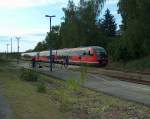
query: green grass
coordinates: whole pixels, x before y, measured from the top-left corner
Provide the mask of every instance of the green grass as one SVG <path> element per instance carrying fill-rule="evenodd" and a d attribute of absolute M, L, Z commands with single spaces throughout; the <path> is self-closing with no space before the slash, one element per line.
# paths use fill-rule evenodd
<path fill-rule="evenodd" d="M 36 83 L 23 81 L 19 79 L 19 69 L 14 66 L 9 65 L 6 63 L 0 64 L 0 81 L 4 89 L 5 95 L 9 102 L 12 109 L 14 115 L 14 119 L 64 119 L 62 118 L 69 119 L 101 119 L 99 118 L 106 119 L 120 119 L 127 119 L 131 118 L 148 119 L 150 118 L 150 107 L 124 100 L 98 92 L 94 91 L 81 87 L 80 89 L 71 77 L 69 83 L 61 80 L 57 80 L 44 75 L 39 76 L 41 80 L 50 85 L 47 89 L 46 93 L 38 93 L 37 90 Z"/>
<path fill-rule="evenodd" d="M 74 78 L 70 79 L 69 84 L 70 84 L 70 81 L 73 87 L 75 86 L 75 88 L 65 87 L 67 86 L 65 85 L 69 83 L 67 82 L 66 82 L 59 80 L 50 79 L 49 77 L 45 76 L 42 75 L 44 80 L 59 84 L 61 86 L 56 87 L 56 88 L 48 90 L 47 94 L 48 93 L 53 101 L 58 105 L 60 110 L 65 113 L 66 112 L 70 115 L 74 115 L 75 117 L 81 119 L 79 118 L 98 119 L 102 118 L 105 119 L 111 119 L 113 114 L 116 117 L 113 119 L 127 119 L 131 118 L 148 119 L 150 118 L 150 108 L 141 104 L 139 104 L 125 100 L 123 100 L 119 98 L 111 96 L 98 92 L 94 91 L 84 88 L 81 87 L 76 89 L 77 86 L 73 84 L 72 83 L 74 82 Z"/>
<path fill-rule="evenodd" d="M 23 81 L 20 80 L 18 76 L 18 70 L 14 70 L 12 66 L 11 68 L 6 64 L 2 64 L 3 68 L 4 69 L 0 68 L 2 72 L 0 72 L 0 83 L 1 81 L 3 85 L 1 86 L 4 88 L 4 92 L 7 99 L 13 112 L 14 117 L 12 118 L 17 119 L 50 119 L 50 118 L 54 119 L 58 119 L 63 118 L 64 115 L 57 109 L 53 103 L 49 98 L 49 95 L 45 94 L 41 94 L 36 91 L 36 85 Z"/>
<path fill-rule="evenodd" d="M 127 69 L 135 70 L 144 71 L 142 70 L 147 71 L 149 71 L 150 73 L 150 57 L 146 57 L 148 58 L 144 58 L 139 60 L 132 61 L 126 64 L 125 67 Z"/>
<path fill-rule="evenodd" d="M 105 68 L 109 68 L 118 70 L 131 71 L 136 71 L 134 72 L 138 71 L 145 72 L 150 72 L 150 56 L 148 57 L 147 57 L 140 59 L 130 61 L 126 63 L 122 63 L 110 62 L 110 64 Z"/>
<path fill-rule="evenodd" d="M 107 94 L 100 93 L 83 88 L 80 92 L 71 92 L 63 88 L 56 88 L 58 89 L 51 90 L 47 93 L 51 96 L 51 99 L 54 99 L 55 103 L 60 105 L 59 106 L 60 110 L 65 111 L 63 112 L 68 112 L 72 113 L 69 115 L 74 115 L 80 119 L 81 117 L 81 119 L 86 117 L 90 119 L 101 119 L 99 118 L 107 119 L 111 119 L 113 114 L 117 113 L 116 118 L 114 119 L 124 119 L 135 118 L 139 117 L 141 119 L 149 119 L 150 117 L 149 112 L 150 114 L 150 108 L 133 102 L 122 100 L 118 98 L 111 96 L 105 95 Z M 131 115 L 128 113 L 132 113 Z"/>

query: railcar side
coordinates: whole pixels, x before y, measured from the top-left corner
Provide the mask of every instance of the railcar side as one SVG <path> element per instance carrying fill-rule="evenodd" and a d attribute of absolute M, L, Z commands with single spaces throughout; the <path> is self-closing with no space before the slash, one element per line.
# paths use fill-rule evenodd
<path fill-rule="evenodd" d="M 51 60 L 52 58 L 53 62 L 58 63 L 62 63 L 65 56 L 66 58 L 66 55 L 69 59 L 69 64 L 74 64 L 79 65 L 85 63 L 91 65 L 98 66 L 103 65 L 107 65 L 108 63 L 108 55 L 105 49 L 101 47 L 97 46 L 93 46 L 89 47 L 77 48 L 64 49 L 54 50 L 52 51 L 52 55 Z M 42 51 L 40 52 L 24 53 L 21 55 L 26 59 L 32 59 L 32 57 L 36 57 L 34 58 L 38 61 L 45 62 L 49 62 L 50 55 L 49 51 Z"/>

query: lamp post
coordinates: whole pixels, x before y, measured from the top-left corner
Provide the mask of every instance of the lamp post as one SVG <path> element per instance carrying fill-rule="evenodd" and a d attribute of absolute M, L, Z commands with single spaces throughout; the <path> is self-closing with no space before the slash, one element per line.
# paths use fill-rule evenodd
<path fill-rule="evenodd" d="M 52 73 L 52 62 L 53 64 L 52 59 L 52 48 L 49 42 L 49 69 Z M 52 16 L 48 15 L 45 15 L 46 18 L 47 16 L 50 20 L 50 34 L 51 32 L 51 20 L 53 17 L 57 17 L 53 15 Z"/>
<path fill-rule="evenodd" d="M 18 53 L 17 56 L 17 64 L 19 64 L 19 51 L 20 45 L 19 47 L 20 37 L 16 37 L 18 45 L 17 48 L 18 51 L 16 52 Z"/>

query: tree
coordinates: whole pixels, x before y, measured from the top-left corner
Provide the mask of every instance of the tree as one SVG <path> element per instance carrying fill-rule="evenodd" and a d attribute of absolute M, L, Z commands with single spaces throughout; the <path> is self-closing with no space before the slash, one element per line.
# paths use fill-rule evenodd
<path fill-rule="evenodd" d="M 39 42 L 35 48 L 34 51 L 38 51 L 47 50 L 48 49 L 48 45 L 44 40 L 43 42 Z"/>
<path fill-rule="evenodd" d="M 115 19 L 113 15 L 111 14 L 109 9 L 108 8 L 105 12 L 104 17 L 104 19 L 103 19 L 101 24 L 102 28 L 107 36 L 110 37 L 112 37 L 116 35 L 116 31 L 117 25 L 115 22 Z"/>
<path fill-rule="evenodd" d="M 62 22 L 60 27 L 58 26 L 56 26 L 52 28 L 52 32 L 47 34 L 45 41 L 48 49 L 49 46 L 53 48 L 54 49 L 63 48 L 68 47 L 66 48 L 73 47 L 84 46 L 93 45 L 97 45 L 104 46 L 103 40 L 104 42 L 104 36 L 102 33 L 102 32 L 101 28 L 98 27 L 97 22 L 99 18 L 100 12 L 105 0 L 91 0 L 87 1 L 83 0 L 80 1 L 81 4 L 78 6 L 76 6 L 72 0 L 69 0 L 68 2 L 68 6 L 65 8 L 63 8 L 64 15 L 63 19 L 64 21 Z M 42 49 L 41 46 L 42 43 L 39 43 L 36 49 Z"/>
<path fill-rule="evenodd" d="M 60 33 L 60 26 L 53 26 L 52 29 L 53 30 L 49 33 L 47 35 L 45 39 L 45 41 L 48 46 L 48 47 L 52 47 L 53 49 L 57 49 L 61 47 Z"/>
<path fill-rule="evenodd" d="M 29 49 L 25 51 L 26 53 L 31 52 L 33 52 L 33 49 Z"/>
<path fill-rule="evenodd" d="M 80 35 L 79 34 L 79 24 L 77 11 L 77 7 L 75 6 L 74 2 L 69 0 L 68 3 L 68 4 L 67 8 L 63 8 L 64 15 L 65 13 L 63 20 L 65 21 L 61 23 L 60 33 L 62 42 L 62 46 L 65 47 L 75 47 L 79 45 L 80 44 L 79 39 Z"/>
<path fill-rule="evenodd" d="M 150 1 L 148 0 L 119 0 L 118 7 L 119 5 L 119 12 L 121 15 L 123 19 L 122 21 L 123 23 L 123 33 L 122 40 L 126 42 L 125 43 L 127 48 L 133 56 L 131 57 L 138 58 L 139 58 L 150 54 L 149 52 L 150 48 L 150 33 L 149 35 L 150 29 L 150 13 L 149 15 L 150 7 Z"/>
<path fill-rule="evenodd" d="M 105 0 L 93 0 L 87 1 L 81 0 L 79 6 L 75 6 L 74 2 L 69 0 L 67 8 L 64 8 L 63 10 L 65 15 L 64 17 L 64 21 L 61 25 L 61 29 L 60 32 L 62 40 L 63 47 L 75 47 L 80 46 L 97 45 L 101 45 L 100 40 L 103 40 L 101 31 L 100 30 L 97 25 L 97 21 L 99 17 L 101 8 Z"/>
<path fill-rule="evenodd" d="M 97 26 L 96 22 L 97 24 L 97 19 L 100 14 L 99 13 L 99 8 L 97 8 L 97 4 L 95 4 L 95 1 L 87 1 L 82 5 L 80 5 L 78 13 L 79 13 L 80 17 L 80 21 L 81 25 L 80 32 L 82 40 L 81 41 L 81 45 L 96 45 L 97 39 L 98 41 L 97 35 L 98 37 L 98 31 Z"/>

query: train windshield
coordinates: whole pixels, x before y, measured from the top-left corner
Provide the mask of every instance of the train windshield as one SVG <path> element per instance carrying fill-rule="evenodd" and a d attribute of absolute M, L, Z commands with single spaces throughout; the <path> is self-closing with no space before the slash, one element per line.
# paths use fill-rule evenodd
<path fill-rule="evenodd" d="M 98 57 L 106 57 L 107 53 L 105 49 L 103 48 L 95 48 L 94 51 Z"/>

